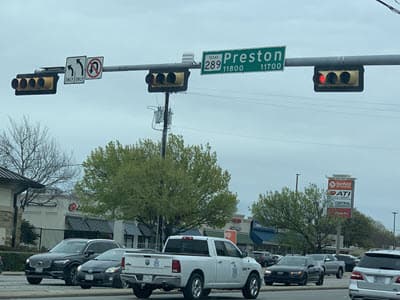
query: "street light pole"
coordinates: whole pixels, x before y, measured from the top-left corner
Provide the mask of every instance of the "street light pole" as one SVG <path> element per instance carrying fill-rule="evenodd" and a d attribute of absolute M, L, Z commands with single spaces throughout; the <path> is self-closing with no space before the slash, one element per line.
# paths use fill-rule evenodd
<path fill-rule="evenodd" d="M 396 224 L 395 226 L 396 222 L 396 214 L 398 214 L 398 212 L 394 211 L 392 212 L 393 216 L 393 249 L 397 248 L 396 247 L 396 228 L 395 230 L 396 226 L 395 228 Z"/>

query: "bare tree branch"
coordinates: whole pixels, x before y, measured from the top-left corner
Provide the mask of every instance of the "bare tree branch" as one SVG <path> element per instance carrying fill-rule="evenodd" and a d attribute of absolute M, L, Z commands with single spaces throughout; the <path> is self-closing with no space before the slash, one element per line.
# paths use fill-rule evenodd
<path fill-rule="evenodd" d="M 68 155 L 62 152 L 55 139 L 51 138 L 47 128 L 41 126 L 40 123 L 31 124 L 28 117 L 24 116 L 20 124 L 9 117 L 10 127 L 0 134 L 0 165 L 5 167 L 21 175 L 46 186 L 47 189 L 63 190 L 68 183 L 77 176 L 79 170 L 72 162 L 72 153 Z M 30 203 L 38 199 L 38 195 L 37 191 L 30 189 L 20 196 L 19 201 L 20 207 L 23 209 Z M 54 197 L 54 193 L 46 199 L 40 196 L 40 202 L 46 203 Z"/>

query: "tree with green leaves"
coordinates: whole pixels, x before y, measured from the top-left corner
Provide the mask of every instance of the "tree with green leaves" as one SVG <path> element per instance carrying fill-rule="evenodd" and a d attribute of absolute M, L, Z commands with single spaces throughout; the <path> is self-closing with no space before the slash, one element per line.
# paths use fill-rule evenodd
<path fill-rule="evenodd" d="M 329 202 L 326 198 L 326 193 L 315 185 L 310 185 L 302 192 L 295 192 L 286 187 L 280 192 L 268 192 L 264 195 L 260 195 L 258 201 L 252 205 L 251 210 L 254 218 L 265 226 L 278 228 L 282 233 L 283 241 L 289 247 L 305 252 L 319 252 L 332 242 L 328 239 L 330 234 L 335 234 L 339 219 L 327 215 L 326 212 Z"/>
<path fill-rule="evenodd" d="M 117 141 L 108 143 L 105 147 L 99 147 L 92 152 L 83 164 L 84 174 L 82 179 L 76 186 L 75 190 L 81 202 L 81 210 L 87 213 L 99 215 L 113 219 L 134 220 L 144 223 L 155 229 L 157 225 L 158 217 L 162 216 L 167 236 L 204 225 L 219 227 L 225 225 L 235 212 L 238 200 L 236 195 L 229 190 L 230 174 L 218 166 L 216 153 L 211 151 L 211 146 L 185 146 L 183 138 L 179 136 L 169 135 L 165 159 L 161 158 L 160 151 L 161 147 L 160 142 L 154 142 L 148 139 L 140 141 L 134 145 L 128 145 L 124 146 Z"/>

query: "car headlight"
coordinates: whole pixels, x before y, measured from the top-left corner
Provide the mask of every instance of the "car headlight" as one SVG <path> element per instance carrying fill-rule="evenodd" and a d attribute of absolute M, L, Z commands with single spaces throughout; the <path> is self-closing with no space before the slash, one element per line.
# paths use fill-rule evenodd
<path fill-rule="evenodd" d="M 268 276 L 272 273 L 270 270 L 265 270 L 264 274 Z"/>
<path fill-rule="evenodd" d="M 69 262 L 69 259 L 65 259 L 63 260 L 54 260 L 53 263 L 56 264 L 65 264 Z"/>
<path fill-rule="evenodd" d="M 29 258 L 27 258 L 25 263 L 28 264 L 29 264 L 29 260 L 30 262 Z"/>
<path fill-rule="evenodd" d="M 81 265 L 80 264 L 77 268 L 78 273 L 81 269 Z"/>
<path fill-rule="evenodd" d="M 303 271 L 293 271 L 289 273 L 291 274 L 289 275 L 294 276 L 301 276 L 303 273 Z"/>
<path fill-rule="evenodd" d="M 108 268 L 107 268 L 105 272 L 108 273 L 113 273 L 119 271 L 120 267 L 110 267 Z"/>

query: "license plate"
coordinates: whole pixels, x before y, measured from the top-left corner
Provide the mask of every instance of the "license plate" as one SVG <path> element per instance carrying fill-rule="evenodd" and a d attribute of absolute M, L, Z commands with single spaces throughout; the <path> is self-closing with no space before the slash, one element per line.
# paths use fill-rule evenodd
<path fill-rule="evenodd" d="M 38 273 L 42 273 L 43 272 L 43 268 L 35 268 L 35 272 Z"/>
<path fill-rule="evenodd" d="M 151 282 L 152 280 L 152 275 L 143 275 L 143 282 Z"/>
<path fill-rule="evenodd" d="M 85 280 L 90 280 L 90 281 L 94 279 L 94 276 L 91 274 L 86 274 L 85 276 Z"/>
<path fill-rule="evenodd" d="M 277 272 L 277 275 L 283 275 L 285 273 L 283 272 Z"/>
<path fill-rule="evenodd" d="M 375 279 L 375 283 L 384 284 L 385 284 L 386 280 L 386 277 L 380 276 L 376 276 Z"/>

